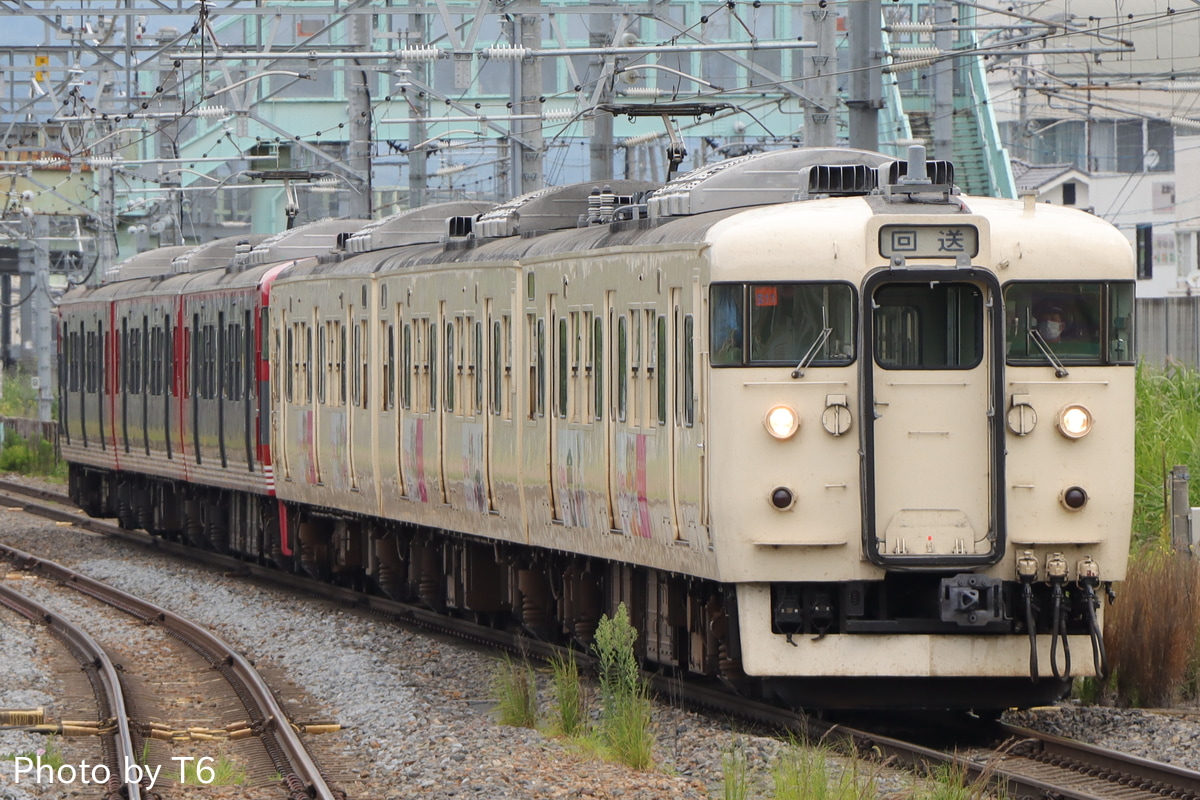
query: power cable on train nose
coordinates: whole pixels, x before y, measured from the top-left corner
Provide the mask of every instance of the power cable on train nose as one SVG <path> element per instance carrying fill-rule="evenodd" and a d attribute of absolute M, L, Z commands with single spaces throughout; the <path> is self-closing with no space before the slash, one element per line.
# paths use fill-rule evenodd
<path fill-rule="evenodd" d="M 1101 602 L 1096 592 L 1100 582 L 1098 568 L 1090 556 L 1080 563 L 1078 582 L 1084 596 L 1084 609 L 1088 625 L 1092 648 L 1093 657 L 1098 679 L 1105 680 L 1109 674 L 1109 668 L 1106 650 L 1097 615 Z"/>
<path fill-rule="evenodd" d="M 1067 564 L 1061 554 L 1055 553 L 1047 561 L 1047 574 L 1051 584 L 1052 608 L 1051 650 L 1050 655 L 1052 672 L 1055 678 L 1069 678 L 1071 671 L 1070 654 L 1065 622 L 1063 618 L 1063 588 L 1066 580 Z M 1057 649 L 1060 632 L 1063 643 L 1065 669 L 1061 674 L 1058 668 Z"/>
<path fill-rule="evenodd" d="M 1017 573 L 1021 583 L 1026 627 L 1029 639 L 1030 649 L 1029 665 L 1031 682 L 1035 683 L 1039 681 L 1038 659 L 1032 587 L 1037 578 L 1038 564 L 1031 551 L 1024 551 L 1017 561 Z"/>

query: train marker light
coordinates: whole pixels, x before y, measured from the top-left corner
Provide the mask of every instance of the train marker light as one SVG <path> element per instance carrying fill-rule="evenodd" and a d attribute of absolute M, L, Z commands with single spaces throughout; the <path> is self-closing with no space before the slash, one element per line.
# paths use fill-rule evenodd
<path fill-rule="evenodd" d="M 1067 509 L 1072 511 L 1076 511 L 1082 508 L 1088 502 L 1088 494 L 1082 487 L 1076 486 L 1071 486 L 1064 490 L 1059 499 Z"/>
<path fill-rule="evenodd" d="M 1057 426 L 1060 433 L 1070 439 L 1080 439 L 1089 433 L 1093 425 L 1093 419 L 1089 410 L 1084 406 L 1077 404 L 1072 404 L 1065 407 L 1058 413 Z"/>
<path fill-rule="evenodd" d="M 780 486 L 772 490 L 770 497 L 770 501 L 773 507 L 781 511 L 789 510 L 795 504 L 795 498 L 794 494 L 789 488 Z"/>
<path fill-rule="evenodd" d="M 768 410 L 764 419 L 764 424 L 769 434 L 775 438 L 782 440 L 790 439 L 797 431 L 800 425 L 800 420 L 796 411 L 787 405 L 777 405 Z"/>

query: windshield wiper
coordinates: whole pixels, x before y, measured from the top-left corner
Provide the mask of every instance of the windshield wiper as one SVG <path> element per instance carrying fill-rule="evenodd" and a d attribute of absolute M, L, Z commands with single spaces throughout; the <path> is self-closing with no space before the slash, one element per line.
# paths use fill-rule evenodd
<path fill-rule="evenodd" d="M 1047 360 L 1051 363 L 1054 368 L 1056 377 L 1060 378 L 1068 376 L 1069 373 L 1059 358 L 1055 355 L 1050 347 L 1041 334 L 1035 327 L 1028 331 L 1028 336 L 1037 346 Z"/>
<path fill-rule="evenodd" d="M 791 373 L 791 378 L 796 379 L 803 377 L 806 369 L 815 358 L 820 349 L 828 339 L 831 334 L 833 329 L 830 327 L 824 327 L 816 339 L 806 352 L 796 367 Z"/>

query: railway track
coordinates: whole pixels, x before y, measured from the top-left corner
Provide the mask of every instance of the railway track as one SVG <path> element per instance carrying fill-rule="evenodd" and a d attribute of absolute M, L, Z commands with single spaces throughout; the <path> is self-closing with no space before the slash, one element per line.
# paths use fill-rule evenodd
<path fill-rule="evenodd" d="M 81 593 L 158 628 L 194 652 L 225 679 L 246 711 L 247 729 L 258 739 L 291 800 L 345 800 L 345 794 L 329 784 L 319 767 L 311 757 L 272 692 L 254 668 L 242 655 L 204 628 L 174 613 L 55 563 L 0 543 L 0 557 L 22 570 L 26 570 Z M 69 635 L 71 641 L 90 642 L 91 646 L 80 659 L 92 662 L 98 652 L 108 667 L 96 669 L 105 675 L 101 717 L 115 717 L 119 729 L 126 734 L 134 733 L 132 739 L 105 748 L 107 758 L 110 748 L 114 764 L 138 763 L 133 755 L 141 751 L 136 735 L 138 723 L 128 723 L 117 674 L 101 648 L 76 627 Z M 43 619 L 66 630 L 66 622 L 10 588 L 0 594 L 4 602 L 32 619 Z M 62 521 L 71 512 L 47 507 L 42 515 Z M 47 498 L 42 491 L 42 500 L 58 501 L 64 498 Z M 128 800 L 137 800 L 138 795 L 129 793 Z"/>
<path fill-rule="evenodd" d="M 92 687 L 98 711 L 96 729 L 101 741 L 106 778 L 103 783 L 102 796 L 105 800 L 139 800 L 146 795 L 143 791 L 143 775 L 141 771 L 128 770 L 127 765 L 138 763 L 141 742 L 130 720 L 117 668 L 103 649 L 83 628 L 0 581 L 0 603 L 33 622 L 46 626 L 52 635 L 61 642 L 78 662 Z"/>
<path fill-rule="evenodd" d="M 960 771 L 969 781 L 984 781 L 1001 788 L 1011 798 L 1070 800 L 1200 800 L 1200 773 L 1013 726 L 979 721 L 966 735 L 975 740 L 986 735 L 993 744 L 985 748 L 937 748 L 817 719 L 791 710 L 737 696 L 720 687 L 697 685 L 654 674 L 648 675 L 656 691 L 696 706 L 772 728 L 834 743 L 864 755 L 883 758 L 925 773 L 944 767 Z M 477 643 L 543 659 L 564 652 L 555 646 L 525 636 L 487 628 L 397 601 L 331 585 L 215 553 L 202 551 L 88 517 L 72 509 L 66 496 L 0 480 L 0 504 L 163 551 L 328 599 L 374 614 Z M 585 664 L 587 657 L 576 653 L 576 659 Z"/>

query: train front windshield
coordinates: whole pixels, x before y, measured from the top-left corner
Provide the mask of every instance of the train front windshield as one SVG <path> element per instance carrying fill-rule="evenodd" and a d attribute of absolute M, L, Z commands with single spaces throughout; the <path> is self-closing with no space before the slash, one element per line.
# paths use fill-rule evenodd
<path fill-rule="evenodd" d="M 1004 289 L 1006 324 L 1007 360 L 1010 365 L 1046 364 L 1048 351 L 1065 364 L 1085 365 L 1132 364 L 1135 360 L 1133 319 L 1134 289 L 1132 282 L 1095 282 L 1031 281 L 1008 283 Z"/>
<path fill-rule="evenodd" d="M 846 283 L 772 283 L 768 284 L 718 284 L 711 287 L 711 363 L 715 366 L 797 365 L 803 358 L 815 366 L 845 366 L 855 358 L 854 328 L 854 288 Z"/>

